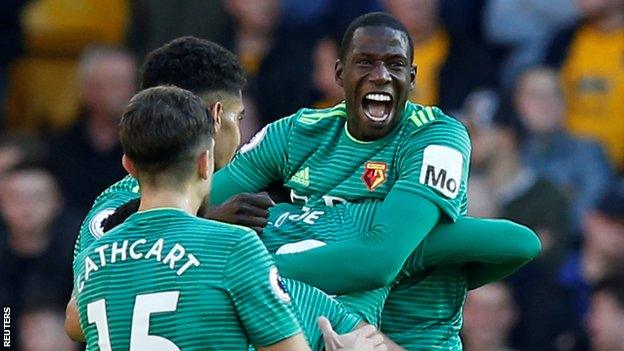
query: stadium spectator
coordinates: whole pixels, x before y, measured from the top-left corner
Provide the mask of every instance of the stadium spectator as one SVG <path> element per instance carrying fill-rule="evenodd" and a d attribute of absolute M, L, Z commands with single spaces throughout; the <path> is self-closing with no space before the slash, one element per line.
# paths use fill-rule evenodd
<path fill-rule="evenodd" d="M 513 351 L 509 344 L 509 336 L 512 328 L 517 321 L 518 316 L 516 311 L 516 307 L 509 289 L 503 282 L 486 285 L 468 293 L 464 306 L 464 323 L 462 331 L 462 338 L 464 345 L 466 351 Z"/>
<path fill-rule="evenodd" d="M 64 314 L 61 309 L 48 307 L 38 307 L 27 310 L 21 317 L 18 322 L 18 327 L 21 331 L 20 336 L 20 351 L 74 351 L 78 350 L 77 344 L 73 343 L 65 333 L 64 328 Z"/>
<path fill-rule="evenodd" d="M 82 56 L 79 65 L 79 75 L 83 107 L 83 111 L 78 121 L 67 133 L 57 136 L 51 140 L 49 150 L 51 167 L 60 184 L 61 190 L 68 205 L 86 213 L 95 197 L 110 184 L 123 177 L 125 173 L 120 162 L 122 154 L 118 139 L 117 125 L 126 104 L 136 89 L 136 65 L 134 59 L 125 51 L 113 48 L 95 47 L 86 50 Z"/>
<path fill-rule="evenodd" d="M 603 351 L 620 350 L 624 349 L 624 276 L 620 274 L 608 277 L 595 285 L 593 289 L 590 301 L 590 307 L 586 321 L 592 351 Z"/>
<path fill-rule="evenodd" d="M 72 275 L 71 271 L 72 243 L 80 223 L 78 218 L 63 210 L 62 202 L 56 182 L 51 173 L 41 166 L 24 162 L 7 171 L 0 180 L 0 219 L 3 223 L 0 227 L 0 256 L 3 262 L 0 266 L 0 301 L 3 306 L 12 306 L 12 318 L 17 321 L 23 308 L 34 301 L 48 305 L 62 308 L 71 291 Z"/>
<path fill-rule="evenodd" d="M 620 97 L 624 96 L 624 62 L 621 57 L 624 50 L 624 0 L 579 0 L 578 4 L 585 19 L 572 28 L 561 32 L 552 42 L 546 61 L 550 65 L 560 68 L 567 102 L 567 128 L 573 133 L 594 138 L 603 143 L 612 162 L 621 172 L 624 168 L 624 100 Z"/>
<path fill-rule="evenodd" d="M 484 34 L 489 41 L 504 48 L 499 77 L 501 87 L 503 91 L 503 95 L 507 96 L 512 91 L 518 76 L 522 71 L 543 61 L 548 46 L 554 35 L 560 30 L 572 24 L 579 17 L 579 11 L 576 0 L 525 0 L 521 1 L 505 0 L 487 0 L 484 10 L 483 21 Z"/>
<path fill-rule="evenodd" d="M 583 222 L 584 238 L 580 251 L 570 256 L 563 266 L 560 272 L 559 280 L 562 285 L 574 294 L 574 310 L 579 318 L 584 317 L 587 311 L 591 286 L 611 274 L 617 273 L 624 261 L 624 195 L 621 189 L 613 189 L 603 197 L 595 210 L 585 215 Z"/>
<path fill-rule="evenodd" d="M 564 129 L 565 113 L 565 103 L 560 86 L 557 72 L 547 68 L 535 67 L 521 74 L 517 83 L 514 96 L 515 105 L 520 121 L 528 133 L 521 149 L 524 163 L 557 186 L 566 196 L 570 204 L 570 217 L 574 231 L 580 233 L 582 219 L 584 214 L 597 204 L 600 198 L 609 187 L 612 178 L 610 165 L 601 146 L 593 141 L 581 139 L 571 135 Z"/>
<path fill-rule="evenodd" d="M 451 44 L 451 39 L 442 25 L 438 13 L 440 0 L 385 0 L 384 4 L 387 10 L 405 25 L 410 32 L 414 42 L 414 53 L 413 62 L 418 65 L 417 77 L 415 87 L 411 93 L 410 100 L 423 105 L 435 105 L 439 103 L 440 72 L 447 59 Z"/>
<path fill-rule="evenodd" d="M 537 259 L 523 267 L 510 278 L 510 287 L 518 307 L 519 320 L 512 334 L 512 345 L 518 349 L 535 351 L 558 349 L 554 344 L 557 338 L 571 338 L 570 344 L 577 344 L 576 331 L 580 329 L 580 321 L 571 311 L 571 298 L 568 291 L 556 283 L 558 271 L 568 252 L 570 239 L 567 202 L 565 197 L 553 184 L 522 164 L 518 148 L 517 133 L 509 127 L 494 127 L 483 121 L 473 119 L 467 121 L 473 143 L 473 166 L 469 184 L 469 215 L 501 217 L 510 219 L 533 228 L 542 241 L 542 253 Z"/>
<path fill-rule="evenodd" d="M 495 84 L 495 64 L 488 50 L 482 42 L 479 27 L 481 5 L 473 1 L 413 0 L 383 0 L 382 2 L 388 11 L 399 19 L 410 31 L 414 41 L 414 63 L 418 65 L 416 84 L 409 100 L 426 105 L 438 105 L 445 109 L 455 110 L 460 108 L 467 96 L 475 89 L 492 88 Z"/>
<path fill-rule="evenodd" d="M 314 87 L 319 95 L 312 107 L 317 108 L 327 108 L 335 105 L 344 99 L 344 93 L 341 87 L 336 83 L 334 71 L 335 64 L 338 57 L 338 45 L 334 39 L 327 37 L 320 40 L 316 45 L 313 55 L 313 62 L 312 79 Z"/>

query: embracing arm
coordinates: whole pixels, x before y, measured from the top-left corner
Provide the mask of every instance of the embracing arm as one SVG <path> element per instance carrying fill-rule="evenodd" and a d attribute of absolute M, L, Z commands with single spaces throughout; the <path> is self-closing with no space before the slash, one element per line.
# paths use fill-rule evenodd
<path fill-rule="evenodd" d="M 331 294 L 340 294 L 358 291 L 375 289 L 389 284 L 399 272 L 408 257 L 439 220 L 441 212 L 436 205 L 415 193 L 393 189 L 378 209 L 371 229 L 366 235 L 362 235 L 354 239 L 294 254 L 277 255 L 275 259 L 282 275 L 286 277 L 303 281 Z"/>

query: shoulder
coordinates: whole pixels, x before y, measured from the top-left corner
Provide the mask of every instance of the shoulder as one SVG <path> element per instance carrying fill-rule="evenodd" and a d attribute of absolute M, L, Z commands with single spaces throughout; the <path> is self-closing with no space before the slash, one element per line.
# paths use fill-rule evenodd
<path fill-rule="evenodd" d="M 403 138 L 408 142 L 429 143 L 440 143 L 457 145 L 463 148 L 470 149 L 470 138 L 467 129 L 461 121 L 443 112 L 440 108 L 433 106 L 424 106 L 408 102 L 406 115 L 402 122 L 404 130 L 402 134 Z"/>

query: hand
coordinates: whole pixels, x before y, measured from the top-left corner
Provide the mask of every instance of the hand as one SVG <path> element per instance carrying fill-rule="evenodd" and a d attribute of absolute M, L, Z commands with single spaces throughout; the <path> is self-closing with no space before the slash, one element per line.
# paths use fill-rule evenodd
<path fill-rule="evenodd" d="M 387 351 L 387 347 L 383 343 L 383 336 L 379 333 L 375 327 L 371 325 L 367 325 L 363 327 L 346 334 L 338 335 L 333 329 L 329 321 L 324 317 L 320 317 L 318 320 L 318 325 L 322 332 L 326 351 Z"/>
<path fill-rule="evenodd" d="M 201 213 L 202 217 L 232 224 L 242 225 L 251 228 L 261 235 L 263 228 L 267 225 L 268 215 L 268 209 L 276 204 L 273 201 L 266 192 L 256 194 L 248 193 L 242 193 L 232 197 L 222 204 L 218 206 L 210 206 Z"/>

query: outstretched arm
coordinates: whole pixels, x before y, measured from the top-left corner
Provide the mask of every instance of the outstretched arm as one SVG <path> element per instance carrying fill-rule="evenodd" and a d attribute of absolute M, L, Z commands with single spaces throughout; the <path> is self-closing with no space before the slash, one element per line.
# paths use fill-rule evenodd
<path fill-rule="evenodd" d="M 441 212 L 436 205 L 419 195 L 399 190 L 393 190 L 378 208 L 371 231 L 354 239 L 321 247 L 298 253 L 274 256 L 282 276 L 303 281 L 331 294 L 341 294 L 356 291 L 371 290 L 390 284 L 408 257 L 439 220 Z"/>
<path fill-rule="evenodd" d="M 469 289 L 473 289 L 483 285 L 506 277 L 536 257 L 541 249 L 541 244 L 536 234 L 529 228 L 511 221 L 502 219 L 486 219 L 467 217 L 461 217 L 454 223 L 441 223 L 434 228 L 408 261 L 407 268 L 416 271 L 447 264 L 466 264 L 466 273 Z"/>

